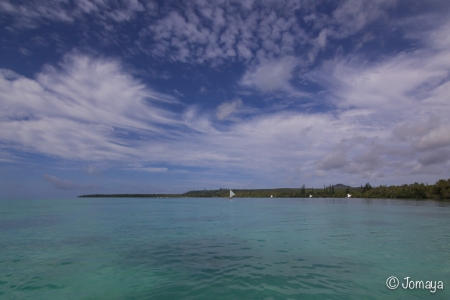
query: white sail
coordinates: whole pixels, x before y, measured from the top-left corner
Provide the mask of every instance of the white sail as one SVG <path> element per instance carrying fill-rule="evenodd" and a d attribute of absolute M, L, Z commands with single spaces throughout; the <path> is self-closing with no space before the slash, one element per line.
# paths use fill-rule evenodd
<path fill-rule="evenodd" d="M 235 197 L 235 192 L 234 194 L 232 190 L 230 190 L 230 198 L 229 196 L 230 200 L 234 195 Z"/>
<path fill-rule="evenodd" d="M 314 197 L 310 194 L 309 197 L 310 198 Z"/>
<path fill-rule="evenodd" d="M 351 198 L 353 196 L 351 194 L 347 194 L 347 198 Z"/>

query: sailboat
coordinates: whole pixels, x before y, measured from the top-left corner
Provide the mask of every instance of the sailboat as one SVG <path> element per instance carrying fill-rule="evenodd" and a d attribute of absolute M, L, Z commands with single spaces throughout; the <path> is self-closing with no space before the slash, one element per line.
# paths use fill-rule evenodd
<path fill-rule="evenodd" d="M 232 199 L 233 196 L 235 196 L 235 192 L 234 194 L 232 190 L 230 190 L 230 194 L 229 199 Z"/>
<path fill-rule="evenodd" d="M 352 196 L 352 195 L 348 193 L 347 196 L 347 198 L 351 198 Z"/>
<path fill-rule="evenodd" d="M 310 194 L 309 197 L 310 198 L 314 197 Z"/>

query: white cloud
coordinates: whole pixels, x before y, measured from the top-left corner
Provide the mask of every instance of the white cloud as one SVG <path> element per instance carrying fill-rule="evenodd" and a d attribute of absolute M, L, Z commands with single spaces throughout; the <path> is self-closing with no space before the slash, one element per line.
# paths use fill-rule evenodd
<path fill-rule="evenodd" d="M 217 109 L 216 112 L 216 116 L 219 120 L 223 120 L 228 118 L 231 115 L 235 113 L 238 109 L 242 107 L 243 104 L 241 99 L 237 97 L 237 99 L 227 102 L 222 103 Z"/>
<path fill-rule="evenodd" d="M 85 171 L 89 174 L 97 174 L 101 173 L 101 170 L 98 168 L 94 166 L 90 165 L 86 167 Z"/>
<path fill-rule="evenodd" d="M 433 165 L 440 164 L 445 164 L 450 158 L 450 151 L 448 150 L 440 149 L 440 150 L 429 152 L 425 154 L 418 159 L 418 162 L 423 166 Z"/>
<path fill-rule="evenodd" d="M 337 148 L 336 149 L 326 155 L 325 156 L 318 164 L 319 169 L 322 170 L 326 171 L 334 169 L 339 169 L 344 167 L 348 165 L 349 162 L 347 158 L 347 149 L 343 149 Z"/>
<path fill-rule="evenodd" d="M 174 119 L 174 114 L 155 105 L 155 103 L 177 103 L 174 98 L 153 91 L 123 71 L 118 61 L 92 58 L 73 53 L 66 56 L 62 64 L 57 68 L 49 66 L 36 76 L 36 80 L 25 78 L 4 69 L 0 74 L 0 93 L 2 100 L 0 104 L 0 139 L 5 143 L 9 143 L 28 150 L 70 159 L 92 160 L 115 159 L 136 156 L 136 150 L 131 147 L 133 140 L 145 137 L 150 134 L 160 134 L 164 126 L 174 126 L 181 123 Z"/>
<path fill-rule="evenodd" d="M 440 161 L 444 170 L 448 160 L 446 154 L 450 145 L 450 137 L 448 128 L 450 128 L 450 106 L 444 95 L 450 94 L 448 71 L 450 67 L 450 48 L 442 47 L 442 41 L 432 32 L 427 37 L 426 47 L 409 52 L 400 53 L 380 61 L 368 62 L 360 58 L 331 60 L 325 63 L 322 69 L 311 74 L 311 79 L 326 88 L 325 98 L 341 110 L 337 115 L 350 133 L 357 129 L 359 134 L 378 138 L 376 145 L 366 145 L 358 151 L 351 150 L 345 153 L 340 149 L 330 152 L 320 160 L 318 167 L 324 170 L 337 168 L 342 172 L 354 173 L 369 177 L 379 174 L 392 174 L 396 172 L 403 174 L 425 174 L 436 171 L 423 167 Z M 437 32 L 449 31 L 448 24 L 444 24 Z M 422 151 L 434 151 L 423 155 Z M 381 140 L 385 146 L 380 147 Z"/>
<path fill-rule="evenodd" d="M 446 125 L 434 130 L 433 130 L 426 135 L 422 137 L 417 141 L 416 145 L 417 149 L 421 150 L 425 150 L 434 149 L 450 146 L 450 125 L 448 122 Z"/>
<path fill-rule="evenodd" d="M 185 97 L 185 95 L 176 89 L 173 89 L 174 94 L 178 96 L 179 97 Z"/>
<path fill-rule="evenodd" d="M 293 57 L 285 57 L 276 61 L 264 61 L 254 67 L 253 69 L 246 72 L 241 81 L 241 85 L 254 88 L 262 92 L 268 92 L 283 91 L 292 94 L 302 94 L 294 89 L 290 83 L 294 70 L 299 63 L 298 60 Z"/>
<path fill-rule="evenodd" d="M 197 105 L 191 105 L 186 108 L 181 117 L 183 121 L 183 124 L 195 132 L 198 133 L 208 134 L 215 133 L 216 131 L 211 122 L 211 117 L 207 113 L 202 113 Z"/>
<path fill-rule="evenodd" d="M 47 182 L 53 185 L 56 189 L 65 190 L 93 190 L 98 188 L 98 187 L 92 184 L 87 184 L 81 185 L 69 180 L 63 180 L 56 177 L 47 174 L 43 174 L 43 179 Z"/>
<path fill-rule="evenodd" d="M 426 135 L 432 131 L 440 127 L 441 123 L 440 118 L 435 115 L 429 117 L 427 121 L 421 122 L 414 121 L 412 122 L 405 122 L 398 125 L 393 129 L 393 134 L 395 138 L 401 141 L 409 141 L 417 139 L 422 137 Z"/>
<path fill-rule="evenodd" d="M 322 85 L 333 93 L 328 98 L 336 105 L 343 108 L 353 107 L 364 108 L 376 111 L 381 110 L 390 117 L 392 113 L 396 112 L 397 118 L 388 118 L 398 123 L 398 116 L 399 111 L 414 113 L 425 110 L 430 113 L 435 112 L 439 116 L 441 108 L 448 109 L 439 97 L 449 89 L 448 74 L 448 68 L 450 68 L 450 53 L 447 48 L 440 48 L 434 47 L 432 42 L 429 42 L 426 48 L 422 48 L 409 52 L 403 52 L 380 61 L 369 62 L 357 56 L 351 59 L 339 59 L 327 61 L 319 71 L 311 72 L 311 79 Z M 442 105 L 426 105 L 431 102 Z M 443 27 L 448 28 L 448 24 Z"/>
<path fill-rule="evenodd" d="M 141 166 L 137 167 L 134 167 L 127 170 L 138 171 L 149 172 L 154 173 L 167 172 L 168 170 L 168 168 L 160 167 L 146 167 Z"/>
<path fill-rule="evenodd" d="M 388 14 L 398 1 L 376 0 L 352 0 L 340 1 L 334 11 L 327 15 L 320 12 L 323 2 L 302 2 L 289 0 L 269 1 L 189 1 L 175 5 L 171 0 L 158 4 L 152 1 L 127 0 L 120 1 L 108 0 L 97 1 L 79 0 L 68 6 L 66 0 L 21 2 L 4 0 L 0 3 L 2 7 L 0 14 L 13 18 L 13 24 L 8 24 L 8 28 L 18 29 L 35 28 L 51 22 L 63 22 L 69 24 L 81 23 L 85 27 L 94 23 L 98 30 L 82 33 L 85 43 L 90 38 L 105 45 L 112 46 L 120 44 L 128 48 L 126 52 L 135 54 L 138 49 L 159 58 L 191 63 L 210 63 L 215 66 L 226 60 L 247 62 L 252 62 L 255 58 L 267 60 L 296 55 L 308 63 L 313 63 L 319 52 L 327 46 L 329 39 L 342 39 L 363 31 L 372 23 L 378 21 L 389 21 Z M 123 30 L 122 23 L 136 21 L 142 26 L 138 38 L 133 38 Z M 308 34 L 300 25 L 304 21 L 315 25 Z"/>
<path fill-rule="evenodd" d="M 69 190 L 78 189 L 78 186 L 72 181 L 57 179 L 59 178 L 46 174 L 43 175 L 44 180 L 52 184 L 57 189 Z"/>
<path fill-rule="evenodd" d="M 324 50 L 326 46 L 327 42 L 328 30 L 326 29 L 322 29 L 315 39 L 311 39 L 312 48 L 308 53 L 309 62 L 311 63 L 314 62 L 318 55 L 320 51 Z"/>
<path fill-rule="evenodd" d="M 134 17 L 136 13 L 144 11 L 145 7 L 137 0 L 125 0 L 120 2 L 107 0 L 97 1 L 80 0 L 73 3 L 73 5 L 68 5 L 66 0 L 60 0 L 52 1 L 44 0 L 33 2 L 27 2 L 21 3 L 16 1 L 2 0 L 0 4 L 2 14 L 9 15 L 14 17 L 14 23 L 10 24 L 11 27 L 18 29 L 35 28 L 47 23 L 48 21 L 57 22 L 72 23 L 76 20 L 82 19 L 87 15 L 93 15 L 98 19 L 102 21 L 110 21 L 119 22 L 128 21 Z"/>
<path fill-rule="evenodd" d="M 13 155 L 7 151 L 3 149 L 0 148 L 0 162 L 5 163 L 13 163 L 19 161 L 20 161 L 20 157 L 16 156 L 18 155 Z"/>
<path fill-rule="evenodd" d="M 206 1 L 196 1 L 187 3 L 183 9 L 170 8 L 162 18 L 151 24 L 140 33 L 142 38 L 138 43 L 141 50 L 158 57 L 166 57 L 172 60 L 193 63 L 207 63 L 217 64 L 224 60 L 233 60 L 250 61 L 254 59 L 258 50 L 264 50 L 264 58 L 269 58 L 275 55 L 292 55 L 296 43 L 303 40 L 307 37 L 296 20 L 295 10 L 299 8 L 300 4 L 293 1 L 283 1 L 277 5 L 273 3 L 262 5 L 258 3 L 246 3 L 231 1 L 212 2 Z M 154 47 L 148 48 L 152 43 Z M 251 10 L 247 9 L 250 4 Z"/>
<path fill-rule="evenodd" d="M 398 1 L 396 0 L 378 0 L 374 1 L 370 0 L 347 0 L 341 2 L 336 10 L 332 14 L 332 19 L 329 21 L 337 28 L 333 31 L 333 35 L 340 38 L 343 38 L 353 34 L 367 26 L 370 23 L 376 20 L 380 20 L 387 19 L 387 10 L 395 6 Z"/>
<path fill-rule="evenodd" d="M 203 86 L 199 89 L 198 93 L 200 94 L 204 94 L 208 93 L 208 89 L 204 86 Z"/>

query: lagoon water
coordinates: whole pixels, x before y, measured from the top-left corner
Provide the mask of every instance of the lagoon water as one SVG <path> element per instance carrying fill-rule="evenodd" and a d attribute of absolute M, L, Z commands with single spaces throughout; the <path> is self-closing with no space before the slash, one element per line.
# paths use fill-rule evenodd
<path fill-rule="evenodd" d="M 0 200 L 0 299 L 450 299 L 450 206 L 449 202 L 390 200 L 344 199 L 235 199 L 231 202 L 227 199 L 149 199 L 80 198 L 52 200 Z M 426 289 L 387 289 L 386 279 L 395 275 L 403 284 L 405 276 L 415 280 L 443 281 L 444 288 L 433 293 Z"/>

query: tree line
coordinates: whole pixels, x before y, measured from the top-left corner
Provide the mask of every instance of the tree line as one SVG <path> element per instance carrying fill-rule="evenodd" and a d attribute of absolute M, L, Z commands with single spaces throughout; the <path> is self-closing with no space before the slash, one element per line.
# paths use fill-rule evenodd
<path fill-rule="evenodd" d="M 437 181 L 434 185 L 423 184 L 423 183 L 406 184 L 399 186 L 391 186 L 381 185 L 377 187 L 371 187 L 370 184 L 366 184 L 366 186 L 362 187 L 361 190 L 354 193 L 354 197 L 367 198 L 393 198 L 416 199 L 450 199 L 450 179 L 446 180 L 442 179 Z"/>
<path fill-rule="evenodd" d="M 345 186 L 341 184 L 335 185 L 324 185 L 324 189 L 308 188 L 303 184 L 300 188 L 257 189 L 233 189 L 236 198 L 267 198 L 272 196 L 276 198 L 306 198 L 311 196 L 315 198 L 342 198 L 347 197 L 347 194 L 351 194 L 353 198 L 388 198 L 411 199 L 450 199 L 450 180 L 441 179 L 433 185 L 424 184 L 422 183 L 406 184 L 398 186 L 391 186 L 381 185 L 377 187 L 373 187 L 367 182 L 364 186 L 356 187 Z M 220 188 L 216 190 L 203 190 L 191 191 L 181 194 L 106 194 L 84 195 L 78 197 L 110 197 L 133 198 L 138 197 L 142 198 L 191 197 L 206 197 L 210 198 L 214 197 L 225 198 L 229 197 L 229 189 Z"/>
<path fill-rule="evenodd" d="M 346 198 L 347 194 L 351 194 L 353 198 L 388 198 L 411 199 L 450 199 L 450 180 L 442 179 L 431 185 L 421 183 L 405 184 L 398 186 L 391 186 L 381 185 L 377 187 L 373 187 L 369 182 L 359 187 L 353 187 L 342 185 L 324 185 L 323 189 L 311 188 L 306 188 L 304 184 L 299 188 L 262 189 L 232 189 L 236 197 L 243 198 L 247 197 L 252 198 L 266 198 L 272 196 L 278 198 L 306 198 L 310 196 L 318 198 L 325 198 L 329 197 L 338 198 Z M 181 195 L 187 197 L 229 197 L 229 189 L 222 189 L 216 190 L 190 191 Z"/>

